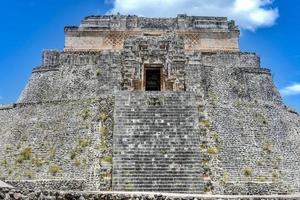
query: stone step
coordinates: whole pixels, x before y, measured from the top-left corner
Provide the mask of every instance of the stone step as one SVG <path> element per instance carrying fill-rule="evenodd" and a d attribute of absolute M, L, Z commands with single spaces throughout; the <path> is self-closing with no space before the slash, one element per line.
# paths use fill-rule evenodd
<path fill-rule="evenodd" d="M 196 191 L 203 190 L 203 180 L 200 175 L 202 171 L 201 166 L 200 139 L 198 127 L 197 107 L 195 101 L 195 97 L 189 93 L 172 92 L 168 93 L 155 92 L 150 93 L 121 91 L 123 92 L 118 93 L 115 100 L 114 135 L 113 182 L 113 190 L 119 190 L 132 191 L 136 190 L 141 191 L 166 191 L 175 192 Z M 148 98 L 159 98 L 162 103 L 158 106 L 147 105 Z"/>
<path fill-rule="evenodd" d="M 175 171 L 175 169 L 169 168 L 160 167 L 160 168 L 153 166 L 148 166 L 146 167 L 142 167 L 144 168 L 138 167 L 114 167 L 114 171 L 120 173 L 126 174 L 128 173 L 132 174 L 136 172 L 138 173 L 139 172 L 145 174 L 145 173 L 150 174 L 156 173 L 157 174 L 173 174 L 186 173 L 184 174 L 191 173 L 198 173 L 202 171 L 200 169 L 190 170 L 185 170 Z M 160 172 L 163 168 L 165 172 Z M 127 172 L 122 172 L 125 171 Z M 199 165 L 198 167 L 200 167 Z"/>

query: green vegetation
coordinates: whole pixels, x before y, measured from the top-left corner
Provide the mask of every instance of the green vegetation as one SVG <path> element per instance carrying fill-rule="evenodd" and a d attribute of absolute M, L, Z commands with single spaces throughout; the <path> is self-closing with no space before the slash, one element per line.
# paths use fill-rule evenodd
<path fill-rule="evenodd" d="M 244 105 L 243 103 L 240 99 L 236 101 L 233 103 L 233 106 L 237 108 L 238 109 L 242 108 Z"/>
<path fill-rule="evenodd" d="M 48 162 L 42 159 L 40 159 L 36 157 L 37 158 L 32 158 L 31 162 L 33 162 L 31 163 L 37 166 L 40 166 Z"/>
<path fill-rule="evenodd" d="M 16 160 L 18 163 L 21 163 L 26 160 L 30 160 L 32 156 L 32 148 L 30 147 L 26 147 L 28 148 L 23 149 L 17 157 Z"/>
<path fill-rule="evenodd" d="M 87 139 L 80 139 L 79 142 L 79 148 L 82 149 L 86 148 L 89 144 L 91 142 Z"/>
<path fill-rule="evenodd" d="M 101 76 L 101 70 L 99 69 L 97 69 L 96 74 L 97 77 Z"/>
<path fill-rule="evenodd" d="M 100 131 L 100 135 L 103 137 L 105 137 L 107 135 L 108 131 L 106 127 L 101 127 L 99 131 Z"/>
<path fill-rule="evenodd" d="M 99 145 L 99 150 L 102 152 L 106 151 L 108 147 L 107 146 L 105 142 L 103 141 L 101 141 Z"/>
<path fill-rule="evenodd" d="M 221 141 L 220 142 L 220 137 L 218 133 L 214 132 L 216 133 L 213 133 L 213 139 L 214 139 L 216 143 L 220 143 Z"/>
<path fill-rule="evenodd" d="M 202 165 L 208 165 L 208 164 L 210 160 L 209 158 L 202 158 L 202 162 L 201 160 Z"/>
<path fill-rule="evenodd" d="M 261 160 L 257 160 L 256 163 L 258 166 L 262 166 L 263 165 Z"/>
<path fill-rule="evenodd" d="M 263 144 L 262 148 L 264 152 L 268 153 L 268 154 L 272 153 L 273 147 L 273 145 L 269 143 L 264 143 L 266 144 Z"/>
<path fill-rule="evenodd" d="M 261 122 L 263 125 L 267 125 L 268 123 L 267 119 L 266 118 L 263 114 L 259 113 L 255 113 L 254 116 L 257 121 L 257 122 Z"/>
<path fill-rule="evenodd" d="M 251 167 L 245 167 L 244 170 L 244 175 L 247 177 L 251 177 L 253 173 L 253 171 Z"/>
<path fill-rule="evenodd" d="M 90 143 L 90 139 L 84 138 L 80 138 L 82 139 L 79 139 L 78 143 L 74 149 L 70 152 L 70 159 L 73 160 L 76 158 L 79 153 L 83 152 L 83 151 Z"/>
<path fill-rule="evenodd" d="M 12 147 L 10 145 L 6 145 L 5 148 L 6 151 L 8 151 L 12 150 Z"/>
<path fill-rule="evenodd" d="M 293 188 L 292 189 L 291 185 L 288 185 L 286 189 L 287 189 L 287 194 L 290 195 L 295 194 L 295 192 Z"/>
<path fill-rule="evenodd" d="M 103 122 L 105 122 L 109 117 L 108 113 L 104 112 L 101 112 L 100 115 L 100 120 Z"/>
<path fill-rule="evenodd" d="M 204 150 L 207 149 L 208 145 L 207 147 L 207 142 L 203 141 L 200 146 L 200 149 Z"/>
<path fill-rule="evenodd" d="M 208 154 L 210 155 L 214 155 L 218 154 L 219 151 L 218 148 L 214 147 L 209 147 L 207 151 Z"/>
<path fill-rule="evenodd" d="M 263 182 L 267 181 L 268 179 L 268 177 L 264 176 L 259 176 L 257 177 L 258 181 Z"/>
<path fill-rule="evenodd" d="M 102 156 L 101 163 L 107 163 L 112 164 L 112 156 L 104 156 L 103 158 Z"/>
<path fill-rule="evenodd" d="M 6 159 L 5 159 L 0 163 L 4 166 L 7 166 L 8 163 Z"/>
<path fill-rule="evenodd" d="M 81 112 L 81 116 L 83 120 L 87 120 L 90 116 L 90 112 L 87 108 L 86 110 L 82 110 Z"/>
<path fill-rule="evenodd" d="M 204 120 L 200 121 L 200 126 L 203 127 L 207 128 L 211 128 L 211 122 L 208 120 Z"/>
<path fill-rule="evenodd" d="M 282 174 L 278 171 L 274 171 L 273 170 L 272 175 L 273 180 L 279 179 L 281 175 Z"/>
<path fill-rule="evenodd" d="M 82 161 L 82 164 L 86 166 L 88 161 L 87 160 L 85 157 Z"/>
<path fill-rule="evenodd" d="M 74 165 L 77 166 L 77 167 L 81 165 L 81 161 L 77 159 L 74 161 Z"/>
<path fill-rule="evenodd" d="M 58 165 L 54 164 L 50 164 L 48 170 L 48 172 L 54 175 L 60 172 L 60 167 Z"/>
<path fill-rule="evenodd" d="M 207 193 L 212 191 L 213 187 L 212 182 L 210 181 L 206 183 L 204 187 L 204 192 L 206 192 Z"/>
<path fill-rule="evenodd" d="M 74 160 L 77 154 L 75 150 L 72 150 L 70 156 L 71 160 Z"/>
<path fill-rule="evenodd" d="M 211 170 L 209 166 L 203 166 L 203 175 L 206 176 L 210 176 L 211 174 Z"/>
<path fill-rule="evenodd" d="M 220 101 L 220 97 L 216 94 L 212 92 L 209 93 L 209 98 L 212 105 L 217 105 Z"/>
<path fill-rule="evenodd" d="M 106 172 L 103 176 L 102 174 L 102 179 L 103 177 L 104 181 L 108 181 L 112 179 L 112 174 L 110 172 Z"/>
<path fill-rule="evenodd" d="M 53 146 L 50 150 L 50 159 L 54 159 L 56 154 L 56 148 L 54 147 Z"/>
<path fill-rule="evenodd" d="M 223 176 L 222 182 L 225 184 L 226 184 L 230 181 L 230 177 L 228 173 L 225 173 Z"/>
<path fill-rule="evenodd" d="M 27 171 L 23 174 L 27 177 L 31 179 L 33 176 L 33 172 L 30 170 Z"/>

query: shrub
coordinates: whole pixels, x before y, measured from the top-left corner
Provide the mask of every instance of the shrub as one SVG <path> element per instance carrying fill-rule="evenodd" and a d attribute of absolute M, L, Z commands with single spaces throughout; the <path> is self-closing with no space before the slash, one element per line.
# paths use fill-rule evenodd
<path fill-rule="evenodd" d="M 99 150 L 103 152 L 106 151 L 108 147 L 107 146 L 105 142 L 101 141 L 99 145 Z"/>
<path fill-rule="evenodd" d="M 110 172 L 106 172 L 103 176 L 102 178 L 106 181 L 107 181 L 112 179 L 112 174 Z"/>
<path fill-rule="evenodd" d="M 207 153 L 211 155 L 215 155 L 218 154 L 219 151 L 218 148 L 214 147 L 209 147 L 207 151 Z"/>
<path fill-rule="evenodd" d="M 225 184 L 226 184 L 230 181 L 230 177 L 228 173 L 225 173 L 223 176 L 223 180 L 221 181 Z"/>
<path fill-rule="evenodd" d="M 211 168 L 208 166 L 203 166 L 203 175 L 206 176 L 211 176 L 212 175 Z"/>
<path fill-rule="evenodd" d="M 204 192 L 207 192 L 205 193 L 210 192 L 213 190 L 213 186 L 211 181 L 210 181 L 206 183 L 204 187 Z"/>
<path fill-rule="evenodd" d="M 268 179 L 268 177 L 264 176 L 259 176 L 258 179 L 258 181 L 263 182 L 267 181 Z"/>
<path fill-rule="evenodd" d="M 88 110 L 82 110 L 81 113 L 81 117 L 85 120 L 89 118 L 90 116 L 90 111 Z"/>
<path fill-rule="evenodd" d="M 108 113 L 104 112 L 101 112 L 100 115 L 100 119 L 103 123 L 104 122 L 108 119 L 109 116 Z"/>
<path fill-rule="evenodd" d="M 25 174 L 25 176 L 31 179 L 33 176 L 33 172 L 31 171 L 26 171 Z"/>
<path fill-rule="evenodd" d="M 272 153 L 273 147 L 273 145 L 269 143 L 265 143 L 265 145 L 264 143 L 262 147 L 263 151 L 264 151 L 268 153 L 268 154 Z"/>
<path fill-rule="evenodd" d="M 4 166 L 7 166 L 8 163 L 6 159 L 5 159 L 0 163 Z"/>
<path fill-rule="evenodd" d="M 76 156 L 76 151 L 72 150 L 70 156 L 71 160 L 74 160 Z"/>
<path fill-rule="evenodd" d="M 49 164 L 48 172 L 54 175 L 60 172 L 60 167 L 59 166 L 55 164 L 51 164 L 50 166 Z"/>
<path fill-rule="evenodd" d="M 204 120 L 200 121 L 200 126 L 207 128 L 210 128 L 211 126 L 211 124 L 209 120 Z"/>
<path fill-rule="evenodd" d="M 86 166 L 88 162 L 86 158 L 85 157 L 82 161 L 82 163 Z"/>
<path fill-rule="evenodd" d="M 50 150 L 50 159 L 54 159 L 56 154 L 56 148 L 54 147 L 53 146 Z"/>
<path fill-rule="evenodd" d="M 247 178 L 248 177 L 252 176 L 253 171 L 251 167 L 246 167 L 244 170 L 244 174 Z"/>
<path fill-rule="evenodd" d="M 99 68 L 96 72 L 96 76 L 98 77 L 101 76 L 101 70 Z"/>
<path fill-rule="evenodd" d="M 101 136 L 103 136 L 103 137 L 107 135 L 108 131 L 106 127 L 101 127 L 99 131 L 100 131 Z"/>
<path fill-rule="evenodd" d="M 218 133 L 214 133 L 213 136 L 214 139 L 216 143 L 220 143 L 220 137 Z"/>
<path fill-rule="evenodd" d="M 111 165 L 112 161 L 112 156 L 104 156 L 101 160 L 102 164 L 103 162 L 106 163 L 110 163 Z"/>
<path fill-rule="evenodd" d="M 74 163 L 74 165 L 78 167 L 79 166 L 81 165 L 81 161 L 77 159 L 76 159 Z"/>
<path fill-rule="evenodd" d="M 30 147 L 26 147 L 28 148 L 23 149 L 17 157 L 16 160 L 18 163 L 21 163 L 26 160 L 30 160 L 32 156 L 32 148 Z"/>
<path fill-rule="evenodd" d="M 263 164 L 261 160 L 257 160 L 256 163 L 258 166 L 262 166 Z"/>
<path fill-rule="evenodd" d="M 89 145 L 90 141 L 87 139 L 80 139 L 79 142 L 79 146 L 81 149 L 85 148 Z"/>
<path fill-rule="evenodd" d="M 272 178 L 275 179 L 279 179 L 281 175 L 280 172 L 276 171 L 273 171 L 272 174 Z"/>
<path fill-rule="evenodd" d="M 46 163 L 48 161 L 46 161 L 42 159 L 36 158 L 34 158 L 31 160 L 32 164 L 33 164 L 37 166 L 40 166 Z"/>

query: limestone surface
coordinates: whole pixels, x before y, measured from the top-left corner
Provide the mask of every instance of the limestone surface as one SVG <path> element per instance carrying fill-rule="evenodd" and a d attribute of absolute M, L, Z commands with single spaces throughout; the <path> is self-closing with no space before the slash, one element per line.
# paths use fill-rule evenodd
<path fill-rule="evenodd" d="M 273 82 L 271 71 L 261 67 L 259 56 L 254 53 L 239 51 L 239 28 L 225 18 L 213 17 L 202 17 L 179 15 L 175 18 L 145 18 L 134 16 L 111 15 L 113 16 L 90 16 L 85 18 L 79 27 L 65 27 L 66 38 L 64 50 L 44 50 L 41 66 L 33 69 L 30 79 L 16 103 L 0 106 L 0 179 L 20 189 L 28 191 L 35 190 L 112 191 L 123 191 L 185 193 L 223 195 L 270 195 L 270 199 L 276 196 L 300 193 L 300 119 L 299 114 L 286 106 Z M 26 193 L 21 195 L 41 195 L 60 196 L 53 193 Z M 95 198 L 86 194 L 79 194 L 84 198 Z M 1 196 L 15 195 L 8 191 Z M 107 199 L 115 198 L 108 194 Z M 203 195 L 195 198 L 202 199 Z"/>

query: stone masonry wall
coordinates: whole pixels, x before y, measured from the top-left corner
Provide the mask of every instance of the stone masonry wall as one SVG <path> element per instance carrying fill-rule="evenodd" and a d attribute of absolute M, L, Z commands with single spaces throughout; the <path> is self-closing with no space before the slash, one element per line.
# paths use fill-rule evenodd
<path fill-rule="evenodd" d="M 2 108 L 0 111 L 0 135 L 1 139 L 0 146 L 0 178 L 7 181 L 16 186 L 23 188 L 67 189 L 84 190 L 87 188 L 90 190 L 109 190 L 111 187 L 112 151 L 113 113 L 114 98 L 110 96 L 97 97 L 99 98 L 89 99 L 84 99 L 72 101 L 57 101 L 38 103 L 24 103 L 16 104 L 11 108 Z"/>
<path fill-rule="evenodd" d="M 219 139 L 218 154 L 218 167 L 222 169 L 222 173 L 217 175 L 221 183 L 219 193 L 232 194 L 269 194 L 288 193 L 298 191 L 299 186 L 297 182 L 291 181 L 285 181 L 296 173 L 285 166 L 295 166 L 294 170 L 299 171 L 299 167 L 295 167 L 299 158 L 296 153 L 300 150 L 296 148 L 289 149 L 287 144 L 294 146 L 297 142 L 290 141 L 290 136 L 299 133 L 299 119 L 296 125 L 292 126 L 294 131 L 289 131 L 285 130 L 286 124 L 282 117 L 285 112 L 282 107 L 269 103 L 259 103 L 255 102 L 239 101 L 240 102 L 227 105 L 216 104 L 212 103 L 208 108 L 208 112 L 215 136 Z"/>
<path fill-rule="evenodd" d="M 94 190 L 159 191 L 168 192 L 242 195 L 267 194 L 287 194 L 300 191 L 300 140 L 300 119 L 298 114 L 285 106 L 273 82 L 270 70 L 261 68 L 259 57 L 253 53 L 231 52 L 238 49 L 237 45 L 239 31 L 236 26 L 225 18 L 191 18 L 183 14 L 174 19 L 156 19 L 115 16 L 86 18 L 80 27 L 70 27 L 65 29 L 67 37 L 79 37 L 85 46 L 93 45 L 94 51 L 87 49 L 83 51 L 66 46 L 66 51 L 44 51 L 42 65 L 34 69 L 27 85 L 16 104 L 0 106 L 0 178 L 17 187 L 27 189 Z M 160 65 L 164 83 L 172 84 L 170 91 L 154 92 L 133 91 L 142 88 L 144 65 Z M 118 49 L 101 51 L 98 47 L 102 41 Z M 140 28 L 139 37 L 132 37 L 135 28 Z M 131 31 L 118 32 L 119 27 L 125 27 Z M 86 194 L 79 194 L 87 198 L 95 198 Z M 56 194 L 48 193 L 53 200 Z M 80 46 L 75 40 L 68 40 Z"/>
<path fill-rule="evenodd" d="M 185 63 L 184 44 L 183 39 L 174 34 L 167 35 L 153 38 L 152 36 L 137 37 L 133 38 L 127 40 L 124 45 L 124 49 L 122 55 L 122 79 L 123 77 L 122 88 L 124 90 L 138 90 L 142 91 L 145 90 L 145 68 L 148 66 L 158 65 L 162 67 L 162 76 L 161 91 L 184 91 L 184 71 Z"/>
<path fill-rule="evenodd" d="M 144 35 L 151 34 L 164 35 L 168 32 L 163 30 L 157 31 L 158 30 L 152 31 L 148 30 L 148 31 L 139 30 L 135 31 L 130 30 L 126 31 L 122 30 L 118 31 L 118 30 L 111 31 L 103 30 L 99 31 L 95 30 L 89 32 L 85 31 L 75 30 L 77 31 L 68 31 L 65 36 L 65 51 L 92 51 L 111 50 L 111 49 L 118 50 L 122 50 L 124 46 L 123 45 L 126 40 L 133 36 L 140 37 Z M 239 43 L 238 34 L 234 33 L 212 32 L 192 32 L 179 31 L 178 33 L 184 38 L 185 50 L 190 51 L 198 50 L 199 51 L 207 51 L 211 52 L 218 51 L 230 51 L 237 52 L 239 49 Z"/>
<path fill-rule="evenodd" d="M 191 91 L 205 95 L 206 98 L 211 98 L 215 101 L 219 101 L 223 102 L 227 101 L 232 102 L 240 100 L 273 101 L 281 104 L 282 100 L 274 85 L 270 71 L 271 70 L 260 68 L 260 59 L 255 54 L 245 53 L 207 53 L 209 54 L 204 53 L 200 54 L 196 53 L 193 55 L 188 55 L 188 63 L 185 68 L 186 74 L 186 79 L 185 77 L 187 91 Z"/>
<path fill-rule="evenodd" d="M 210 166 L 212 175 L 213 192 L 223 194 L 266 194 L 289 193 L 295 191 L 299 191 L 299 182 L 295 179 L 299 170 L 298 157 L 299 147 L 299 142 L 297 139 L 292 142 L 291 138 L 299 138 L 300 128 L 299 115 L 283 106 L 280 95 L 273 84 L 272 78 L 269 70 L 260 68 L 258 58 L 250 54 L 231 53 L 229 54 L 223 53 L 221 54 L 205 54 L 197 57 L 189 56 L 189 63 L 186 67 L 187 74 L 186 81 L 188 91 L 193 91 L 202 97 L 202 102 L 200 115 L 206 116 L 205 120 L 199 122 L 207 125 L 208 135 L 215 144 L 217 154 L 214 155 L 215 165 Z"/>
<path fill-rule="evenodd" d="M 110 16 L 89 16 L 84 19 L 79 27 L 65 27 L 65 51 L 79 51 L 98 50 L 112 49 L 119 50 L 123 49 L 124 42 L 132 36 L 139 37 L 145 35 L 163 35 L 171 31 L 175 32 L 184 38 L 185 46 L 185 50 L 190 51 L 198 50 L 205 51 L 239 51 L 239 31 L 233 20 L 228 22 L 227 18 L 219 17 L 201 17 L 182 15 L 178 15 L 177 18 L 148 18 L 133 16 L 114 15 Z"/>
<path fill-rule="evenodd" d="M 299 195 L 281 195 L 261 196 L 257 195 L 253 196 L 245 196 L 239 195 L 235 196 L 217 195 L 200 195 L 182 194 L 154 193 L 141 193 L 139 192 L 131 193 L 103 192 L 85 192 L 63 191 L 27 191 L 12 189 L 0 189 L 0 198 L 6 200 L 36 200 L 40 199 L 63 200 L 67 199 L 78 200 L 86 200 L 84 199 L 95 200 L 103 199 L 110 200 L 133 200 L 131 199 L 140 200 L 209 200 L 207 199 L 214 200 L 263 200 L 294 200 L 299 199 Z"/>
<path fill-rule="evenodd" d="M 36 102 L 62 100 L 74 100 L 84 98 L 95 98 L 102 94 L 110 94 L 114 91 L 120 89 L 121 77 L 121 70 L 120 72 L 121 61 L 120 52 L 112 52 L 108 51 L 98 52 L 53 52 L 44 52 L 44 62 L 41 67 L 34 69 L 29 81 L 18 101 L 19 102 Z"/>

